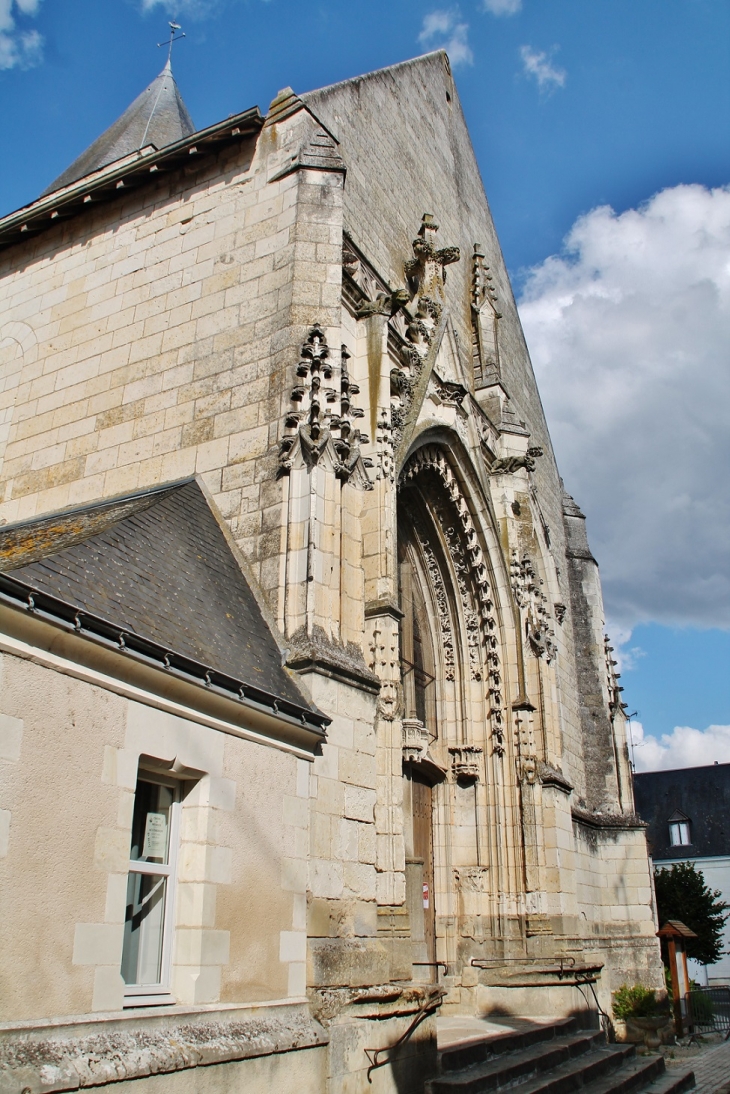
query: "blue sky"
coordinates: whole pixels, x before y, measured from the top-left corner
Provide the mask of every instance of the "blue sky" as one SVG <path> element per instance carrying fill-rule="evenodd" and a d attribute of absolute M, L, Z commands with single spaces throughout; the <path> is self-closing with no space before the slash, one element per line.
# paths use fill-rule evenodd
<path fill-rule="evenodd" d="M 281 86 L 305 91 L 446 45 L 498 230 L 514 281 L 565 484 L 587 513 L 591 541 L 604 575 L 608 622 L 622 653 L 627 701 L 640 712 L 639 737 L 653 734 L 645 763 L 673 767 L 686 741 L 693 740 L 690 762 L 730 760 L 730 368 L 730 191 L 730 2 L 724 0 L 464 0 L 459 4 L 413 0 L 319 0 L 0 0 L 0 131 L 5 152 L 0 177 L 0 214 L 29 202 L 112 122 L 163 66 L 167 18 L 176 17 L 188 35 L 174 50 L 174 71 L 191 116 L 200 127 L 257 103 L 263 111 Z M 675 736 L 675 726 L 701 734 L 701 748 L 691 735 Z"/>

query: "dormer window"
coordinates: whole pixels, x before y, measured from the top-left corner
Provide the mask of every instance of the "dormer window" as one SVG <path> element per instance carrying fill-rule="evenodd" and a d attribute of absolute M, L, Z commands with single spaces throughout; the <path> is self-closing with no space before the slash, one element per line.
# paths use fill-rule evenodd
<path fill-rule="evenodd" d="M 686 846 L 691 844 L 690 827 L 690 823 L 689 818 L 680 813 L 675 813 L 669 820 L 669 826 L 670 842 L 671 846 Z"/>

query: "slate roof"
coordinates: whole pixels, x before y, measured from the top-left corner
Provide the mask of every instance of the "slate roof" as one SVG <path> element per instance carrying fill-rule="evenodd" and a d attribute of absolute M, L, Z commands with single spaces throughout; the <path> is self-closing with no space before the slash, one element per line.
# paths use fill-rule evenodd
<path fill-rule="evenodd" d="M 184 103 L 172 73 L 169 59 L 162 72 L 130 105 L 119 118 L 80 155 L 40 196 L 49 194 L 78 180 L 123 157 L 150 145 L 159 150 L 194 133 L 195 127 Z"/>
<path fill-rule="evenodd" d="M 634 789 L 636 810 L 648 825 L 647 836 L 655 861 L 730 855 L 730 764 L 718 764 L 709 766 L 634 774 Z M 686 846 L 674 846 L 670 845 L 669 824 L 677 813 L 689 819 L 691 844 Z"/>
<path fill-rule="evenodd" d="M 0 573 L 158 645 L 304 709 L 312 710 L 282 665 L 281 652 L 225 536 L 195 481 L 190 481 L 0 529 Z"/>

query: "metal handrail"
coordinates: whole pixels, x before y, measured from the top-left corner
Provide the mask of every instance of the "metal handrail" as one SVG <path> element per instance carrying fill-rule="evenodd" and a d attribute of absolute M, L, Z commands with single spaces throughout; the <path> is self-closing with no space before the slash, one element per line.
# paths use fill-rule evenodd
<path fill-rule="evenodd" d="M 407 1042 L 416 1029 L 425 1019 L 442 1005 L 443 1000 L 448 993 L 443 989 L 436 989 L 424 1002 L 406 1031 L 394 1044 L 378 1049 L 364 1049 L 370 1063 L 367 1072 L 368 1083 L 372 1085 L 371 1072 L 392 1062 L 392 1054 L 400 1047 Z M 385 1058 L 380 1059 L 381 1054 L 388 1053 Z"/>

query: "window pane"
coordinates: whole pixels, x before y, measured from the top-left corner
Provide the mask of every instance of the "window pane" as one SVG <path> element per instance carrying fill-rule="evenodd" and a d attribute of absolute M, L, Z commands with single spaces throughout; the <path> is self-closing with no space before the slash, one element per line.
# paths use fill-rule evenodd
<path fill-rule="evenodd" d="M 122 963 L 122 976 L 126 984 L 155 985 L 161 983 L 161 966 L 167 879 L 163 876 L 129 872 L 128 880 Z"/>
<path fill-rule="evenodd" d="M 137 783 L 133 819 L 130 858 L 163 864 L 168 862 L 170 814 L 174 791 L 169 787 L 146 781 L 140 778 Z"/>
<path fill-rule="evenodd" d="M 681 846 L 690 844 L 690 827 L 688 822 L 674 822 L 669 825 L 670 833 L 670 842 L 672 846 Z"/>

